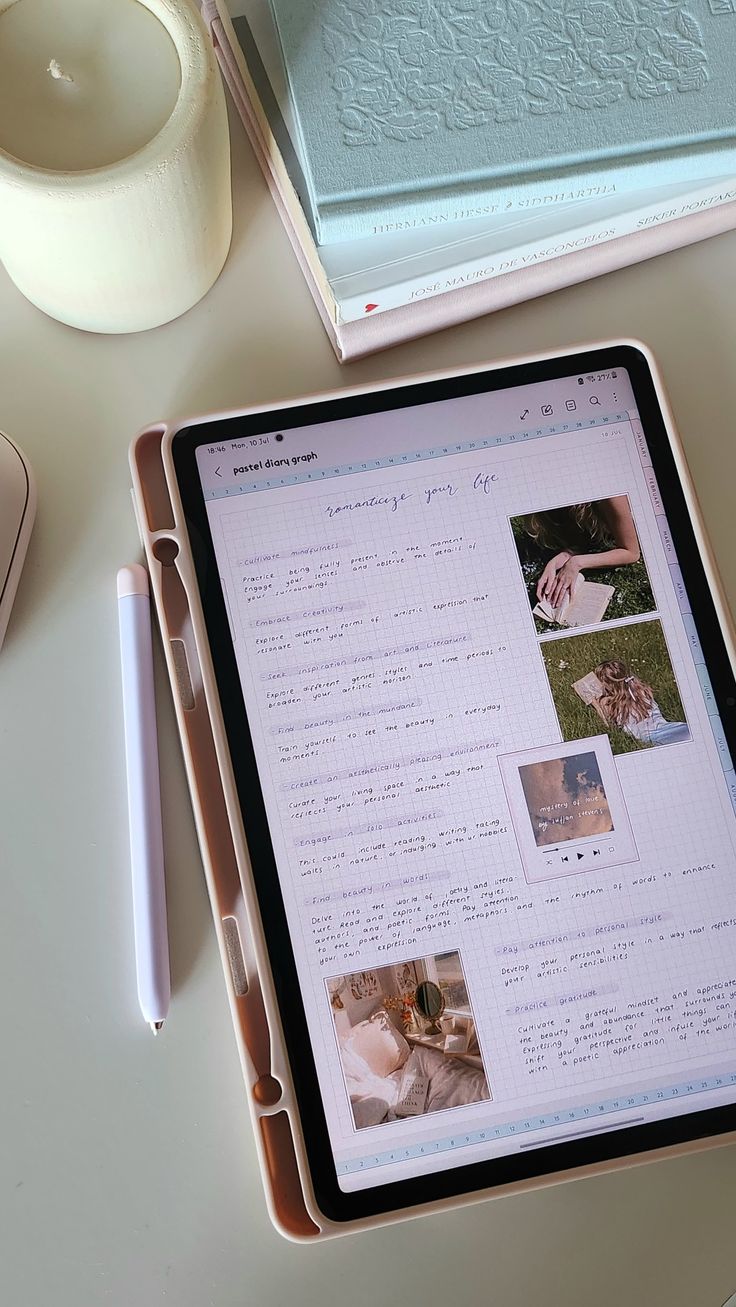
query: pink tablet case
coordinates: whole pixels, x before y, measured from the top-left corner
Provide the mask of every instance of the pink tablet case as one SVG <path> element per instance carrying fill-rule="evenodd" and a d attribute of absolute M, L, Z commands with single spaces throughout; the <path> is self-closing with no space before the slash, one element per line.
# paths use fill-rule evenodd
<path fill-rule="evenodd" d="M 148 427 L 132 443 L 130 454 L 134 504 L 158 616 L 201 851 L 269 1213 L 276 1228 L 289 1239 L 308 1242 L 543 1186 L 736 1141 L 736 1134 L 714 1137 L 498 1187 L 344 1224 L 335 1223 L 322 1215 L 313 1192 L 306 1151 L 256 897 L 196 578 L 171 453 L 174 432 L 197 423 L 284 407 L 280 403 Z M 732 626 L 681 446 L 655 362 L 639 341 L 593 343 L 585 349 L 632 344 L 647 355 L 726 644 L 736 665 Z M 455 369 L 431 375 L 403 378 L 290 401 L 293 405 L 462 375 L 469 369 Z M 508 359 L 471 372 L 576 354 L 581 347 L 526 359 Z"/>
<path fill-rule="evenodd" d="M 721 233 L 736 227 L 736 202 L 727 203 L 705 211 L 666 222 L 634 234 L 501 275 L 351 323 L 335 325 L 326 310 L 269 155 L 265 149 L 256 116 L 253 112 L 228 32 L 214 0 L 204 0 L 203 14 L 210 27 L 220 65 L 325 327 L 340 361 L 347 361 L 557 290 Z"/>
<path fill-rule="evenodd" d="M 27 459 L 9 437 L 0 432 L 0 646 L 2 646 L 26 555 L 36 513 L 36 488 L 34 476 Z"/>

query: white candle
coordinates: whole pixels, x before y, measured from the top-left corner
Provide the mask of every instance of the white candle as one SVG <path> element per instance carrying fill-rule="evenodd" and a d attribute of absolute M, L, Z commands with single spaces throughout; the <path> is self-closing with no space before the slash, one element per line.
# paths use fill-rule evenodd
<path fill-rule="evenodd" d="M 135 331 L 172 319 L 196 302 L 214 282 L 226 258 L 231 234 L 229 143 L 224 95 L 210 42 L 192 0 L 0 0 L 0 257 L 19 288 L 43 310 L 67 323 L 97 331 Z"/>
<path fill-rule="evenodd" d="M 137 0 L 26 0 L 16 1 L 0 15 L 0 147 L 21 161 L 50 170 L 72 171 L 96 168 L 120 161 L 149 142 L 171 117 L 180 90 L 181 72 L 176 47 L 162 23 Z"/>

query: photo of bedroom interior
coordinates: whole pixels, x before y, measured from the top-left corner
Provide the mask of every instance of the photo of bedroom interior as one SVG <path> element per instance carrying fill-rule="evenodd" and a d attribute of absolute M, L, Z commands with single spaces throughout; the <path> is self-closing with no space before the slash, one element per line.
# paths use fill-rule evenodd
<path fill-rule="evenodd" d="M 340 975 L 326 981 L 344 1079 L 356 1130 L 487 1100 L 492 1097 L 480 1048 L 460 954 L 456 951 L 409 960 L 376 969 Z"/>

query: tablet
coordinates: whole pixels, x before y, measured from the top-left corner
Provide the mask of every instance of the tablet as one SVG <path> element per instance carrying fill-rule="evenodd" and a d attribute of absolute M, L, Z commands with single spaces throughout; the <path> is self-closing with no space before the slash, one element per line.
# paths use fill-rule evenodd
<path fill-rule="evenodd" d="M 170 436 L 169 452 L 184 513 L 316 1203 L 330 1222 L 349 1222 L 720 1135 L 736 1125 L 736 782 L 733 759 L 736 700 L 728 625 L 682 456 L 645 351 L 626 343 L 509 366 L 395 383 L 187 425 Z"/>

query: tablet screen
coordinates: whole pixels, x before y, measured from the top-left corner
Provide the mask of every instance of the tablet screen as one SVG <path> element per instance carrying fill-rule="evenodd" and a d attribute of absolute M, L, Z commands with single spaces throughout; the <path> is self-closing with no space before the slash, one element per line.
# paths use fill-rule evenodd
<path fill-rule="evenodd" d="M 736 1097 L 735 773 L 678 557 L 678 522 L 668 520 L 629 371 L 619 367 L 397 407 L 197 445 L 196 457 L 339 1188 L 347 1193 L 723 1106 Z"/>

